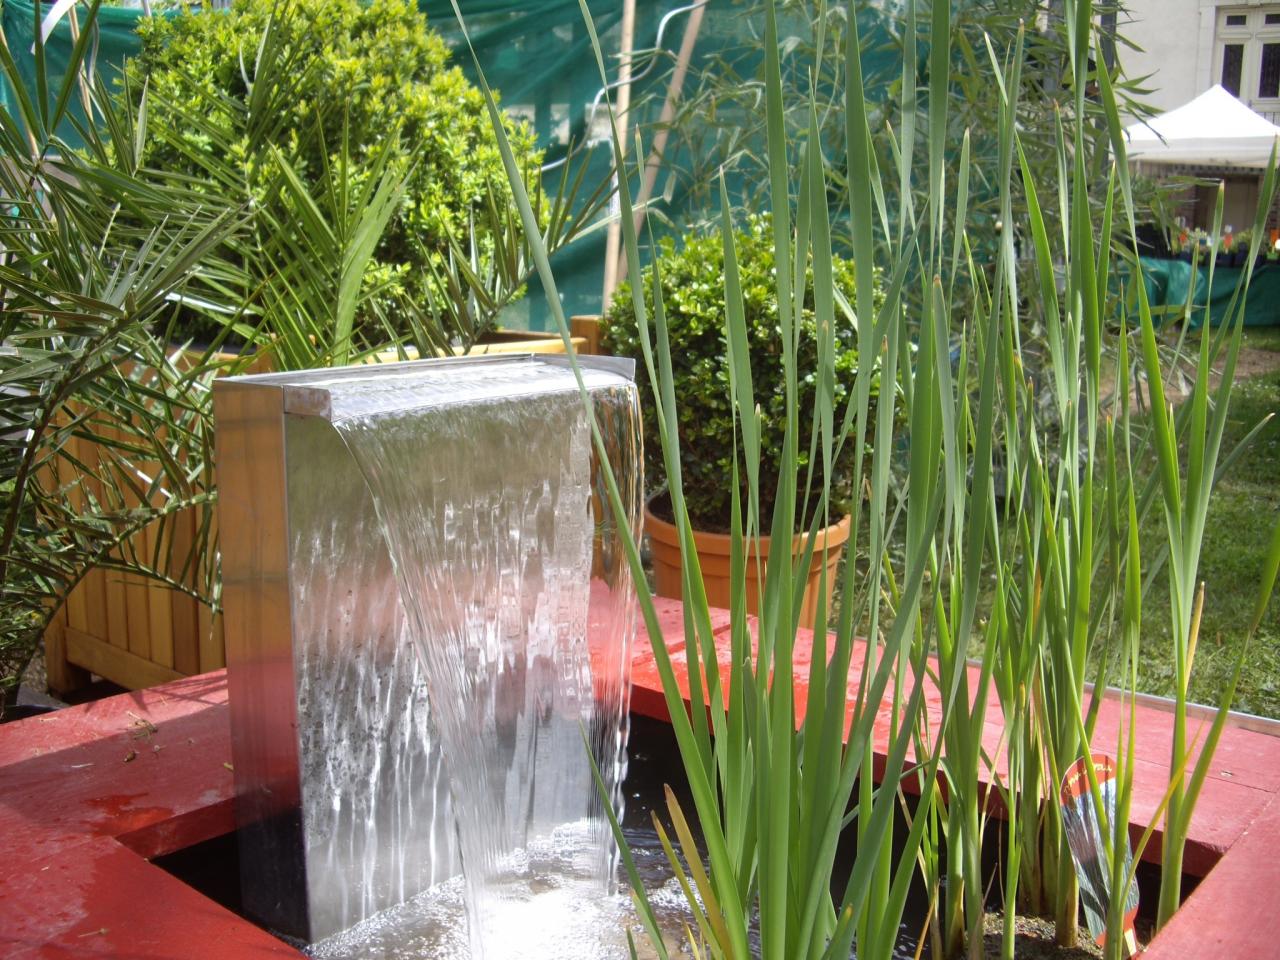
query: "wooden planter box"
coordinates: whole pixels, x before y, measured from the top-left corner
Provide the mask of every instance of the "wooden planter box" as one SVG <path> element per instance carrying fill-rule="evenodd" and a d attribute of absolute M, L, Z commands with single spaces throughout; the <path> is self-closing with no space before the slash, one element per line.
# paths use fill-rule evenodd
<path fill-rule="evenodd" d="M 225 667 L 222 619 L 192 597 L 140 576 L 125 575 L 99 568 L 91 570 L 58 611 L 45 634 L 46 669 L 50 690 L 66 694 L 88 683 L 92 673 L 130 690 L 149 687 Z M 561 353 L 565 350 L 560 335 L 499 330 L 471 352 L 476 353 Z M 583 354 L 598 353 L 597 318 L 573 318 L 573 347 Z M 197 510 L 175 519 L 174 556 L 184 556 L 197 531 Z M 98 458 L 91 441 L 72 438 L 68 453 L 88 463 Z M 146 554 L 155 548 L 156 533 L 149 528 L 140 534 L 139 552 Z"/>
<path fill-rule="evenodd" d="M 87 684 L 92 673 L 130 689 L 146 687 L 225 667 L 221 617 L 191 596 L 144 577 L 94 567 L 69 594 L 45 633 L 46 670 L 50 690 L 65 694 Z M 201 510 L 182 511 L 168 522 L 174 541 L 171 549 L 174 557 L 185 557 L 197 536 L 197 524 L 201 522 Z M 68 455 L 88 464 L 98 461 L 99 454 L 93 441 L 73 436 L 68 442 Z M 145 557 L 155 550 L 160 532 L 155 523 L 135 536 L 132 548 Z M 184 582 L 195 584 L 202 571 L 192 571 Z M 177 579 L 181 570 L 169 571 Z"/>

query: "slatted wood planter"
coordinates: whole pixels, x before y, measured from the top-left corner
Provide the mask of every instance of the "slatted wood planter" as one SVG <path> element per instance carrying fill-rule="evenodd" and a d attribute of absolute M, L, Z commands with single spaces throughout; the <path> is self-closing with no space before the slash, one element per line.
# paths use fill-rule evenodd
<path fill-rule="evenodd" d="M 98 567 L 91 569 L 69 594 L 45 633 L 46 671 L 51 691 L 66 694 L 85 684 L 93 674 L 134 690 L 225 667 L 221 618 L 193 596 L 146 577 Z M 166 574 L 191 585 L 201 581 L 207 571 L 192 569 L 182 578 L 181 565 L 190 552 L 205 512 L 193 508 L 167 518 L 166 531 L 156 522 L 133 536 L 129 549 L 144 557 L 156 554 L 161 536 L 171 536 L 174 542 L 163 552 L 179 559 Z M 95 440 L 74 436 L 67 439 L 61 469 L 71 469 L 70 464 L 98 465 L 102 456 Z M 88 479 L 79 495 L 101 496 L 97 481 Z M 110 427 L 95 422 L 93 431 L 109 437 Z M 70 483 L 75 477 L 64 477 L 62 483 Z M 147 464 L 137 465 L 146 472 Z"/>
<path fill-rule="evenodd" d="M 66 694 L 87 683 L 91 673 L 131 689 L 143 688 L 226 666 L 221 617 L 190 596 L 142 579 L 95 567 L 72 592 L 45 633 L 47 680 L 52 691 Z M 176 520 L 194 536 L 194 515 Z"/>
<path fill-rule="evenodd" d="M 143 577 L 98 568 L 90 571 L 56 614 L 45 634 L 46 669 L 50 690 L 66 694 L 88 683 L 92 673 L 128 689 L 140 689 L 225 667 L 222 617 L 190 596 Z M 494 342 L 483 345 L 477 352 L 564 352 L 560 336 L 500 331 Z M 194 509 L 171 521 L 175 539 L 170 555 L 185 558 L 196 535 L 200 512 Z M 598 339 L 591 318 L 574 318 L 574 348 L 583 353 L 597 353 Z M 87 463 L 97 462 L 92 441 L 71 438 L 69 454 Z M 136 550 L 148 556 L 156 545 L 157 530 L 152 528 L 142 531 Z"/>

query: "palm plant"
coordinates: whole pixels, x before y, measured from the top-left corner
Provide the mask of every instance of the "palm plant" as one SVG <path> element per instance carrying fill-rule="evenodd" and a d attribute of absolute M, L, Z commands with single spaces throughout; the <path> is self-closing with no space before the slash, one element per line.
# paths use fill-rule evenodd
<path fill-rule="evenodd" d="M 212 505 L 208 481 L 211 445 L 207 383 L 215 368 L 208 355 L 172 356 L 165 344 L 164 329 L 179 303 L 215 310 L 220 290 L 235 274 L 214 255 L 243 226 L 239 210 L 144 173 L 136 163 L 146 132 L 138 114 L 120 108 L 89 66 L 97 4 L 92 6 L 60 86 L 25 90 L 9 49 L 0 45 L 0 67 L 15 94 L 15 107 L 0 111 L 0 198 L 5 214 L 0 226 L 0 388 L 6 396 L 0 411 L 0 683 L 11 692 L 58 605 L 95 564 L 152 576 L 207 599 L 216 592 L 199 557 L 206 552 Z M 199 541 L 179 557 L 167 524 L 189 508 L 204 513 Z M 73 97 L 92 122 L 77 125 L 87 148 L 70 150 L 56 131 L 68 120 Z M 43 47 L 36 44 L 37 76 L 45 78 Z M 149 553 L 134 535 L 148 527 Z"/>
<path fill-rule="evenodd" d="M 145 94 L 152 120 L 145 156 L 198 191 L 237 199 L 252 210 L 251 224 L 228 245 L 224 256 L 243 267 L 242 286 L 230 294 L 241 308 L 229 322 L 235 340 L 270 351 L 277 369 L 301 369 L 345 363 L 390 349 L 426 356 L 469 350 L 496 325 L 503 309 L 520 298 L 532 273 L 528 237 L 510 204 L 505 183 L 484 182 L 462 211 L 440 209 L 430 256 L 396 262 L 392 252 L 404 246 L 405 223 L 424 214 L 406 206 L 425 206 L 422 165 L 442 148 L 426 142 L 409 143 L 395 115 L 376 114 L 379 135 L 370 143 L 356 143 L 357 127 L 370 125 L 371 105 L 358 117 L 344 100 L 334 97 L 324 72 L 333 65 L 310 50 L 315 38 L 308 5 L 285 2 L 263 11 L 239 11 L 237 24 L 260 24 L 260 32 L 241 53 L 236 96 L 166 60 L 163 85 L 149 86 L 140 66 L 125 72 L 117 95 L 122 104 L 140 103 Z M 517 137 L 521 182 L 534 197 L 538 220 L 534 234 L 551 253 L 603 226 L 600 214 L 609 199 L 608 180 L 589 184 L 585 167 L 571 153 L 551 191 L 546 189 L 525 129 L 506 118 L 504 127 Z M 380 56 L 393 56 L 396 34 L 391 31 Z M 406 285 L 405 270 L 421 272 Z M 297 103 L 308 103 L 301 120 Z"/>
<path fill-rule="evenodd" d="M 402 199 L 416 156 L 393 137 L 357 164 L 345 140 L 324 151 L 322 167 L 305 177 L 281 130 L 282 109 L 309 80 L 286 42 L 290 6 L 267 22 L 245 70 L 252 93 L 240 104 L 192 82 L 205 100 L 174 102 L 126 74 L 110 89 L 95 72 L 92 55 L 97 8 L 91 6 L 64 77 L 27 92 L 10 56 L 3 65 L 18 100 L 3 118 L 4 165 L 0 180 L 10 217 L 2 225 L 4 314 L 0 326 L 0 386 L 4 391 L 0 577 L 4 582 L 4 684 L 11 689 L 63 598 L 95 565 L 132 580 L 140 575 L 198 596 L 216 610 L 220 594 L 208 381 L 219 372 L 244 368 L 265 354 L 281 370 L 350 362 L 390 349 L 428 354 L 469 346 L 521 292 L 531 270 L 524 233 L 495 188 L 476 204 L 466 228 L 453 238 L 425 303 L 392 296 L 373 264 L 375 249 Z M 535 190 L 541 241 L 555 250 L 592 229 L 608 189 L 585 186 L 585 166 L 569 164 L 552 195 Z M 155 146 L 189 151 L 192 137 L 208 136 L 215 149 L 192 151 L 196 174 L 150 169 L 145 161 Z M 173 518 L 196 510 L 196 539 L 172 535 Z M 170 347 L 192 329 L 194 321 L 210 342 L 199 349 Z M 249 187 L 245 151 L 274 171 Z M 70 127 L 84 142 L 73 150 L 58 135 Z M 36 45 L 37 77 L 46 77 L 42 45 Z M 344 130 L 342 119 L 326 115 L 315 122 Z M 157 110 L 183 128 L 154 123 Z M 265 189 L 272 204 L 251 199 Z M 240 355 L 219 352 L 230 343 Z M 209 123 L 215 113 L 229 125 Z"/>

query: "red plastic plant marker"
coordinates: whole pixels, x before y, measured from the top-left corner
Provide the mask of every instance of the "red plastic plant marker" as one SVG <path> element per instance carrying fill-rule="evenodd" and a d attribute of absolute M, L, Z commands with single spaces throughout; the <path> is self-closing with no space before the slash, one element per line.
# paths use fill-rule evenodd
<path fill-rule="evenodd" d="M 1067 837 L 1078 878 L 1080 896 L 1090 934 L 1099 945 L 1106 942 L 1106 918 L 1111 901 L 1110 868 L 1101 823 L 1089 783 L 1086 758 L 1081 757 L 1068 768 L 1061 787 L 1060 798 Z M 1116 801 L 1115 764 L 1109 756 L 1095 753 L 1091 759 L 1109 824 L 1114 822 Z M 1127 957 L 1137 954 L 1137 939 L 1134 925 L 1139 902 L 1137 883 L 1130 883 L 1127 890 L 1124 917 L 1124 943 Z M 1132 870 L 1133 856 L 1126 833 L 1123 852 L 1126 875 Z"/>

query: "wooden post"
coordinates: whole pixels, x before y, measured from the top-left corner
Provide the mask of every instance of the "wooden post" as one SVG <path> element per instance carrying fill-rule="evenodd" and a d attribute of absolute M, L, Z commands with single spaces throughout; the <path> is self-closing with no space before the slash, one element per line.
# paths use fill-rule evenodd
<path fill-rule="evenodd" d="M 658 172 L 663 159 L 676 104 L 681 94 L 700 30 L 705 9 L 704 5 L 691 10 L 659 120 L 652 148 L 646 161 L 641 188 L 636 200 L 634 218 L 635 228 L 638 233 L 644 221 L 646 206 L 654 191 Z M 626 278 L 627 268 L 625 254 L 619 253 L 615 268 L 614 288 Z M 608 310 L 608 296 L 604 308 Z"/>
<path fill-rule="evenodd" d="M 628 141 L 627 133 L 631 94 L 632 56 L 634 41 L 635 13 L 635 0 L 624 0 L 621 28 L 620 49 L 619 86 L 615 109 L 617 128 L 613 131 L 618 138 L 619 149 L 624 168 L 616 171 L 616 177 L 626 176 L 625 163 Z M 617 282 L 617 266 L 621 244 L 621 224 L 615 220 L 607 229 L 604 283 L 602 303 L 602 313 L 608 311 Z"/>
<path fill-rule="evenodd" d="M 582 345 L 576 349 L 579 354 L 596 355 L 601 354 L 601 342 L 600 317 L 595 315 L 582 315 L 570 317 L 570 331 L 573 338 L 582 340 Z"/>
<path fill-rule="evenodd" d="M 49 691 L 55 695 L 61 696 L 82 688 L 88 684 L 91 678 L 89 672 L 71 663 L 67 655 L 67 612 L 65 604 L 54 615 L 44 634 L 46 680 Z"/>

